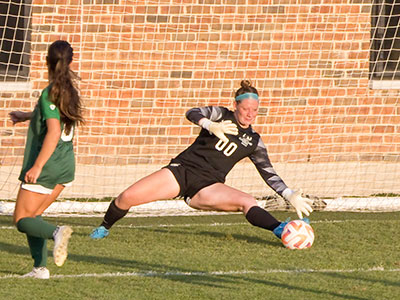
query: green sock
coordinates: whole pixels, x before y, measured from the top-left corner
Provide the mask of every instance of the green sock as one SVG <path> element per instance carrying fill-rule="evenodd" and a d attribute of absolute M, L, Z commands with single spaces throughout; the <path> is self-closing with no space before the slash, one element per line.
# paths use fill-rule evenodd
<path fill-rule="evenodd" d="M 17 222 L 17 229 L 21 232 L 25 233 L 30 236 L 33 237 L 47 239 L 52 239 L 53 237 L 53 233 L 56 229 L 57 227 L 43 220 L 41 217 L 35 218 L 26 217 L 21 219 Z"/>
<path fill-rule="evenodd" d="M 27 235 L 27 238 L 30 250 L 32 257 L 34 260 L 34 267 L 46 267 L 47 265 L 47 253 L 48 255 L 47 246 L 47 240 L 42 238 L 39 238 Z M 35 217 L 38 219 L 43 220 L 41 215 Z"/>
<path fill-rule="evenodd" d="M 34 260 L 34 267 L 45 267 L 47 264 L 47 240 L 42 238 L 39 238 L 27 235 L 27 238 L 30 250 L 32 257 Z"/>

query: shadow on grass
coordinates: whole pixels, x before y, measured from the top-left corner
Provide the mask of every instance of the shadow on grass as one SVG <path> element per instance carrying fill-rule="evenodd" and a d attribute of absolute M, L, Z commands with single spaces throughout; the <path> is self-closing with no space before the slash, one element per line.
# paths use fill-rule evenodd
<path fill-rule="evenodd" d="M 277 282 L 266 280 L 250 278 L 242 277 L 241 279 L 247 281 L 252 284 L 261 284 L 288 290 L 306 292 L 315 294 L 315 296 L 318 296 L 318 299 L 327 299 L 330 295 L 338 299 L 366 300 L 371 298 L 358 297 L 353 295 L 347 294 L 340 294 L 336 292 L 332 292 L 328 291 L 325 287 L 321 287 L 321 290 L 299 286 L 290 285 L 282 282 Z M 310 299 L 314 299 L 312 295 Z"/>
<path fill-rule="evenodd" d="M 114 266 L 122 268 L 119 272 L 136 272 L 138 273 L 137 277 L 153 277 L 175 281 L 217 288 L 229 288 L 223 284 L 234 283 L 234 279 L 225 279 L 221 277 L 215 277 L 199 270 L 195 270 L 180 268 L 171 268 L 170 266 L 154 263 L 146 263 L 131 259 L 123 259 L 108 257 L 69 253 L 68 260 L 88 264 Z M 0 241 L 0 252 L 8 252 L 12 254 L 25 255 L 30 256 L 28 247 L 5 243 Z M 0 272 L 8 275 L 14 272 L 16 270 L 1 270 Z M 48 250 L 49 258 L 52 257 L 52 252 Z M 195 274 L 190 276 L 185 276 L 185 274 Z M 196 273 L 205 273 L 203 274 L 196 275 Z M 164 275 L 169 273 L 169 276 Z M 173 276 L 175 272 L 177 275 Z"/>
<path fill-rule="evenodd" d="M 94 227 L 101 223 L 102 218 L 89 218 L 85 219 L 69 218 L 58 218 L 43 216 L 44 220 L 53 224 L 60 225 L 81 226 L 92 226 Z M 13 218 L 12 216 L 8 216 L 0 215 L 0 226 L 13 226 Z"/>
<path fill-rule="evenodd" d="M 243 241 L 247 243 L 251 243 L 263 245 L 267 244 L 271 246 L 281 247 L 282 243 L 279 241 L 272 241 L 259 238 L 259 237 L 240 234 L 226 234 L 218 232 L 206 231 L 202 231 L 198 233 L 195 234 L 197 234 L 204 235 L 217 238 L 220 239 L 224 239 L 229 241 L 231 239 L 236 240 Z"/>
<path fill-rule="evenodd" d="M 30 255 L 30 252 L 28 247 L 20 246 L 14 244 L 10 244 L 0 241 L 0 253 L 3 252 L 7 252 L 13 254 L 25 254 Z"/>
<path fill-rule="evenodd" d="M 111 257 L 83 255 L 77 254 L 70 254 L 68 258 L 70 260 L 98 265 L 100 264 L 116 266 L 122 268 L 127 272 L 137 272 L 139 277 L 154 277 L 173 281 L 182 282 L 198 285 L 219 288 L 229 288 L 223 284 L 234 283 L 234 279 L 216 278 L 210 275 L 192 276 L 184 276 L 185 273 L 189 274 L 193 273 L 202 272 L 202 271 L 177 267 L 173 267 L 166 265 L 154 263 L 148 263 L 130 259 L 129 260 Z M 183 274 L 182 275 L 172 276 L 173 273 Z M 172 274 L 165 277 L 166 273 Z"/>
<path fill-rule="evenodd" d="M 333 273 L 323 273 L 323 275 L 340 279 L 349 279 L 359 281 L 363 281 L 374 284 L 379 283 L 380 283 L 385 286 L 389 286 L 400 287 L 400 282 L 398 281 L 391 281 L 386 279 L 384 280 L 378 279 L 374 279 L 366 278 L 364 275 L 363 277 L 359 274 L 356 275 L 347 273 L 347 274 L 340 273 L 336 273 L 332 272 Z"/>
<path fill-rule="evenodd" d="M 216 239 L 230 241 L 242 241 L 248 243 L 263 245 L 269 245 L 275 247 L 282 247 L 282 243 L 277 239 L 273 241 L 265 239 L 260 238 L 256 236 L 245 235 L 241 234 L 235 234 L 211 231 L 189 231 L 191 230 L 186 231 L 173 229 L 174 230 L 165 229 L 161 229 L 141 228 L 140 230 L 144 230 L 153 232 L 166 233 L 176 234 L 189 235 L 194 235 L 192 234 L 199 235 L 208 236 Z M 265 231 L 267 235 L 268 234 L 274 235 L 272 233 Z"/>
<path fill-rule="evenodd" d="M 155 263 L 151 263 L 143 262 L 132 259 L 122 259 L 112 257 L 112 248 L 111 250 L 111 256 L 99 256 L 71 253 L 69 253 L 68 259 L 75 262 L 96 265 L 115 266 L 121 269 L 119 272 L 137 272 L 137 277 L 146 277 L 155 278 L 205 287 L 222 289 L 233 293 L 232 286 L 239 291 L 243 286 L 243 281 L 248 282 L 251 286 L 255 284 L 288 290 L 311 293 L 322 299 L 327 296 L 333 296 L 339 299 L 347 299 L 364 300 L 369 298 L 362 298 L 351 295 L 341 294 L 324 290 L 315 289 L 301 286 L 297 286 L 280 282 L 246 277 L 244 274 L 228 275 L 213 274 L 209 271 L 195 270 L 187 268 L 176 267 Z M 0 252 L 8 252 L 14 254 L 29 255 L 29 251 L 28 247 L 2 242 L 0 240 Z M 360 277 L 347 276 L 340 276 L 343 274 L 328 274 L 330 275 L 352 280 L 356 279 L 360 281 Z M 220 237 L 219 232 L 216 236 L 214 232 L 204 232 L 203 234 Z M 0 272 L 8 275 L 13 271 L 1 270 Z M 397 285 L 385 280 L 381 283 Z M 368 280 L 374 283 L 378 281 L 368 279 Z M 51 256 L 51 251 L 49 251 L 49 259 Z M 250 237 L 245 237 L 246 240 Z"/>
<path fill-rule="evenodd" d="M 1 216 L 0 221 L 0 226 L 13 226 L 13 220 L 12 216 Z"/>

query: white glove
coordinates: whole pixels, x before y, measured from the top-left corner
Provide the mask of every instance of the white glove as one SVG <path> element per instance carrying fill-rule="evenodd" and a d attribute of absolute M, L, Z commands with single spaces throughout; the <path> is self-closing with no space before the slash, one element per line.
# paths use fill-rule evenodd
<path fill-rule="evenodd" d="M 238 130 L 236 124 L 232 123 L 233 122 L 229 120 L 225 120 L 220 122 L 214 122 L 208 119 L 202 119 L 200 123 L 200 126 L 207 130 L 211 133 L 218 137 L 218 138 L 224 142 L 228 142 L 230 140 L 224 135 L 227 134 L 236 135 L 238 134 Z"/>
<path fill-rule="evenodd" d="M 291 203 L 291 204 L 295 209 L 299 218 L 302 219 L 303 217 L 303 212 L 306 216 L 310 216 L 309 215 L 313 210 L 311 206 L 313 204 L 313 200 L 306 198 L 301 196 L 302 192 L 301 190 L 299 191 L 293 191 L 288 188 L 284 190 L 282 194 L 285 199 Z"/>

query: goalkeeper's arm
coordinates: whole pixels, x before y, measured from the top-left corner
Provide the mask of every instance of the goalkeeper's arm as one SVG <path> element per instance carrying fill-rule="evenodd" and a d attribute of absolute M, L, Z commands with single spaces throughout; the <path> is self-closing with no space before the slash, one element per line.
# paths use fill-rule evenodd
<path fill-rule="evenodd" d="M 238 130 L 236 125 L 229 120 L 221 120 L 223 116 L 223 112 L 227 109 L 223 107 L 213 106 L 207 106 L 209 107 L 194 108 L 189 110 L 186 114 L 187 119 L 192 122 L 200 126 L 216 136 L 223 141 L 227 143 L 228 139 L 225 134 L 238 135 Z"/>
<path fill-rule="evenodd" d="M 255 165 L 260 174 L 263 179 L 274 191 L 280 195 L 285 199 L 290 202 L 295 209 L 300 219 L 304 218 L 303 217 L 303 213 L 308 216 L 312 212 L 312 208 L 311 206 L 313 202 L 312 200 L 301 196 L 301 191 L 296 192 L 289 189 L 282 179 L 278 175 L 270 162 L 266 148 L 260 137 L 257 147 L 254 152 L 250 155 L 250 159 Z"/>
<path fill-rule="evenodd" d="M 218 137 L 218 138 L 224 142 L 227 142 L 229 139 L 224 135 L 227 134 L 236 135 L 238 134 L 238 130 L 236 124 L 232 123 L 233 122 L 229 120 L 225 120 L 220 122 L 214 122 L 206 118 L 204 118 L 199 121 L 199 125 L 210 132 L 211 133 Z"/>

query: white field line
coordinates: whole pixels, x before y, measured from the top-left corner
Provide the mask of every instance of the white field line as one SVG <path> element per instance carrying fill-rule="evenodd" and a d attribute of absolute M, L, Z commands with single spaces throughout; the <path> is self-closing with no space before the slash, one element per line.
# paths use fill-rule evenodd
<path fill-rule="evenodd" d="M 165 224 L 143 225 L 116 225 L 112 227 L 117 228 L 127 228 L 131 229 L 150 228 L 164 228 L 183 227 L 187 227 L 206 226 L 211 227 L 226 226 L 230 226 L 250 224 L 247 222 L 238 222 L 236 223 L 203 223 L 205 224 L 199 223 L 173 224 Z M 380 222 L 378 221 L 387 222 L 400 222 L 397 220 L 369 220 L 356 219 L 352 220 L 324 220 L 310 221 L 311 224 L 325 223 L 326 224 L 332 223 L 332 224 L 336 223 L 355 222 Z M 94 228 L 94 226 L 84 225 L 77 225 L 79 226 L 70 225 L 74 228 Z M 17 228 L 14 226 L 0 226 L 0 229 L 8 230 Z"/>
<path fill-rule="evenodd" d="M 400 268 L 394 269 L 387 269 L 377 266 L 379 267 L 351 269 L 271 269 L 263 271 L 261 270 L 256 271 L 252 270 L 226 271 L 196 272 L 181 272 L 177 271 L 165 272 L 150 271 L 146 272 L 137 272 L 93 273 L 58 275 L 52 275 L 51 278 L 87 278 L 94 277 L 98 278 L 111 277 L 169 277 L 180 276 L 184 277 L 197 276 L 213 276 L 244 275 L 248 274 L 255 275 L 264 275 L 280 273 L 293 274 L 297 274 L 301 273 L 305 274 L 316 273 L 314 274 L 333 273 L 358 273 L 381 272 L 400 272 Z M 1 276 L 0 279 L 23 278 L 21 275 L 14 275 L 9 275 Z"/>

